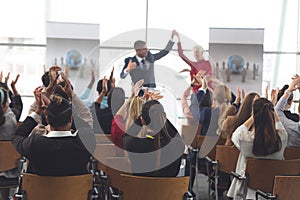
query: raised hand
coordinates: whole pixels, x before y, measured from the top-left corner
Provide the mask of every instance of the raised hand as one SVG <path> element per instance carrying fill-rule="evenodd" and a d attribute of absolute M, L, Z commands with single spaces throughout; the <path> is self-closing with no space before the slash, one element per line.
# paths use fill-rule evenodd
<path fill-rule="evenodd" d="M 138 81 L 133 85 L 132 86 L 132 96 L 138 96 L 139 92 L 142 88 L 144 81 L 143 79 L 142 79 Z"/>
<path fill-rule="evenodd" d="M 204 77 L 206 73 L 204 70 L 200 70 L 196 75 L 192 75 L 194 76 L 193 84 L 196 85 L 198 85 L 202 87 L 202 88 L 206 88 L 207 87 L 207 83 L 204 78 Z"/>
<path fill-rule="evenodd" d="M 59 86 L 68 96 L 70 101 L 72 99 L 73 89 L 72 91 L 71 83 L 67 77 L 64 73 L 62 73 L 60 74 L 62 78 L 65 83 L 65 85 L 63 88 L 60 84 Z"/>
<path fill-rule="evenodd" d="M 1 70 L 0 72 L 0 82 L 2 82 L 3 76 L 3 72 Z"/>
<path fill-rule="evenodd" d="M 163 98 L 163 95 L 160 94 L 160 92 L 150 92 L 148 88 L 146 88 L 144 92 L 144 94 L 142 98 L 146 101 L 151 100 L 158 100 Z"/>
<path fill-rule="evenodd" d="M 270 100 L 274 106 L 275 106 L 277 102 L 277 98 L 279 90 L 279 88 L 275 89 L 272 89 L 271 92 L 271 99 Z"/>
<path fill-rule="evenodd" d="M 185 68 L 187 69 L 184 69 L 180 71 L 179 72 L 179 73 L 186 72 L 190 72 L 192 70 Z"/>
<path fill-rule="evenodd" d="M 150 96 L 149 100 L 158 100 L 163 98 L 164 96 L 159 93 L 161 92 L 150 92 Z"/>
<path fill-rule="evenodd" d="M 45 74 L 47 70 L 46 69 L 46 65 L 44 63 L 43 68 L 43 73 Z"/>
<path fill-rule="evenodd" d="M 10 75 L 10 72 L 8 72 L 7 76 L 5 78 L 5 84 L 7 85 Z"/>
<path fill-rule="evenodd" d="M 236 96 L 236 98 L 234 102 L 236 105 L 239 105 L 241 101 L 241 92 L 239 87 L 237 87 Z"/>
<path fill-rule="evenodd" d="M 172 40 L 174 37 L 175 36 L 179 37 L 178 36 L 178 34 L 176 30 L 173 30 L 171 36 Z"/>
<path fill-rule="evenodd" d="M 42 111 L 42 103 L 41 96 L 43 88 L 41 87 L 37 87 L 36 89 L 35 87 L 34 94 L 34 95 L 36 103 L 35 113 L 39 114 L 40 115 Z"/>
<path fill-rule="evenodd" d="M 48 74 L 50 82 L 47 88 L 46 89 L 47 94 L 50 96 L 53 91 L 54 87 L 57 83 L 58 78 L 60 74 L 58 72 L 62 69 L 58 66 L 52 66 L 49 71 L 49 76 Z"/>
<path fill-rule="evenodd" d="M 183 111 L 184 114 L 187 118 L 192 119 L 193 119 L 193 117 L 189 107 L 188 106 L 184 108 Z"/>
<path fill-rule="evenodd" d="M 269 99 L 268 96 L 269 88 L 268 84 L 265 89 L 265 98 Z"/>
<path fill-rule="evenodd" d="M 110 80 L 109 78 L 111 85 L 111 89 L 114 88 L 115 88 L 115 79 L 113 75 L 114 73 L 114 66 L 113 66 L 110 76 Z"/>
<path fill-rule="evenodd" d="M 241 98 L 242 102 L 244 100 L 246 95 L 244 89 L 242 89 L 242 93 Z"/>
<path fill-rule="evenodd" d="M 108 80 L 105 75 L 102 82 L 102 89 L 101 93 L 106 94 L 108 91 L 108 85 L 107 87 Z"/>
<path fill-rule="evenodd" d="M 18 80 L 20 75 L 18 74 L 15 79 L 16 80 L 12 80 L 11 85 L 11 86 L 14 96 L 18 96 L 19 95 L 17 90 L 15 86 Z"/>
<path fill-rule="evenodd" d="M 131 70 L 135 69 L 137 65 L 136 64 L 134 61 L 133 63 L 131 59 L 130 59 L 128 64 L 126 68 L 126 72 L 130 72 Z"/>
<path fill-rule="evenodd" d="M 291 92 L 299 88 L 300 88 L 300 77 L 297 73 L 292 79 L 293 79 L 289 86 L 289 88 L 287 90 Z"/>

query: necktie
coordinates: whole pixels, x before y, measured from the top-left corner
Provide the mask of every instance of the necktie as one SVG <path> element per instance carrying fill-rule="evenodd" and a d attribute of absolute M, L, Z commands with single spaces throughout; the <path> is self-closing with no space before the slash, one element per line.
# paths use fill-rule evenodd
<path fill-rule="evenodd" d="M 142 66 L 141 67 L 144 71 L 146 68 L 146 64 L 144 59 L 141 60 Z"/>

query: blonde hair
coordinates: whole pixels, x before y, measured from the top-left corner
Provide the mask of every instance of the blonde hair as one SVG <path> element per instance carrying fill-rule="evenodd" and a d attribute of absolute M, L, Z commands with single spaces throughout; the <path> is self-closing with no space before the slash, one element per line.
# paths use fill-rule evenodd
<path fill-rule="evenodd" d="M 223 122 L 226 118 L 226 111 L 229 105 L 231 98 L 231 92 L 227 85 L 221 84 L 214 89 L 214 99 L 216 102 L 218 106 L 220 111 L 219 112 L 218 126 L 217 133 L 219 135 L 221 135 L 221 129 Z"/>
<path fill-rule="evenodd" d="M 128 130 L 128 129 L 133 123 L 140 115 L 142 110 L 143 100 L 137 96 L 134 96 L 130 101 L 130 103 L 128 109 L 128 116 L 126 122 L 126 130 Z"/>
<path fill-rule="evenodd" d="M 201 51 L 199 52 L 204 52 L 204 50 L 202 46 L 198 45 L 197 45 L 193 47 L 192 50 L 193 52 L 197 50 Z"/>

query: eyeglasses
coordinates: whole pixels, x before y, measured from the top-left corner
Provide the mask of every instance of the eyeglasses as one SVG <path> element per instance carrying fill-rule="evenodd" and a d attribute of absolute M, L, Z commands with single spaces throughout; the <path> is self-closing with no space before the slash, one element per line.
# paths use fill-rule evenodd
<path fill-rule="evenodd" d="M 142 51 L 147 51 L 149 49 L 147 48 L 142 48 L 140 49 L 136 49 Z"/>

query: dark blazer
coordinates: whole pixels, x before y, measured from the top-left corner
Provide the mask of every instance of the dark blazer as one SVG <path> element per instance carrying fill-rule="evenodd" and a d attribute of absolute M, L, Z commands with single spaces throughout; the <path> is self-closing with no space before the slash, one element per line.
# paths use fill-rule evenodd
<path fill-rule="evenodd" d="M 78 133 L 76 136 L 58 137 L 46 137 L 40 134 L 31 134 L 28 138 L 28 136 L 36 126 L 37 122 L 32 117 L 28 116 L 17 130 L 12 138 L 12 142 L 18 152 L 29 160 L 28 172 L 45 176 L 67 176 L 84 174 L 88 173 L 87 168 L 87 164 L 91 155 L 87 149 L 88 148 L 93 152 L 94 146 L 94 135 L 91 129 L 84 127 L 78 128 Z M 88 144 L 88 147 L 86 148 L 83 143 Z"/>
<path fill-rule="evenodd" d="M 123 79 L 128 75 L 124 73 L 125 68 L 126 69 L 129 62 L 131 60 L 136 63 L 137 67 L 129 72 L 130 75 L 133 83 L 135 83 L 140 80 L 144 78 L 144 85 L 142 86 L 154 88 L 156 87 L 155 81 L 154 70 L 154 62 L 167 55 L 172 48 L 174 44 L 175 43 L 170 40 L 164 49 L 157 53 L 153 54 L 149 51 L 148 52 L 147 56 L 145 59 L 146 67 L 143 67 L 138 61 L 136 57 L 137 56 L 131 57 L 129 57 L 125 59 L 125 64 L 121 72 L 120 77 Z"/>
<path fill-rule="evenodd" d="M 103 108 L 102 109 L 100 104 L 96 102 L 95 101 L 92 105 L 93 109 L 91 109 L 93 114 L 93 123 L 94 133 L 99 134 L 110 134 L 113 117 L 112 111 L 110 107 Z"/>
<path fill-rule="evenodd" d="M 181 137 L 175 127 L 167 120 L 166 122 L 167 130 L 172 139 L 169 143 L 164 137 L 161 137 L 160 144 L 161 142 L 160 160 L 160 164 L 158 169 L 157 166 L 157 155 L 158 155 L 155 151 L 154 140 L 148 137 L 144 138 L 135 137 L 141 128 L 141 123 L 136 120 L 134 124 L 128 129 L 127 133 L 123 136 L 123 141 L 125 149 L 128 153 L 131 163 L 132 171 L 134 175 L 142 176 L 159 177 L 176 177 L 179 171 L 181 163 L 182 156 L 184 152 L 185 146 L 183 141 Z"/>

